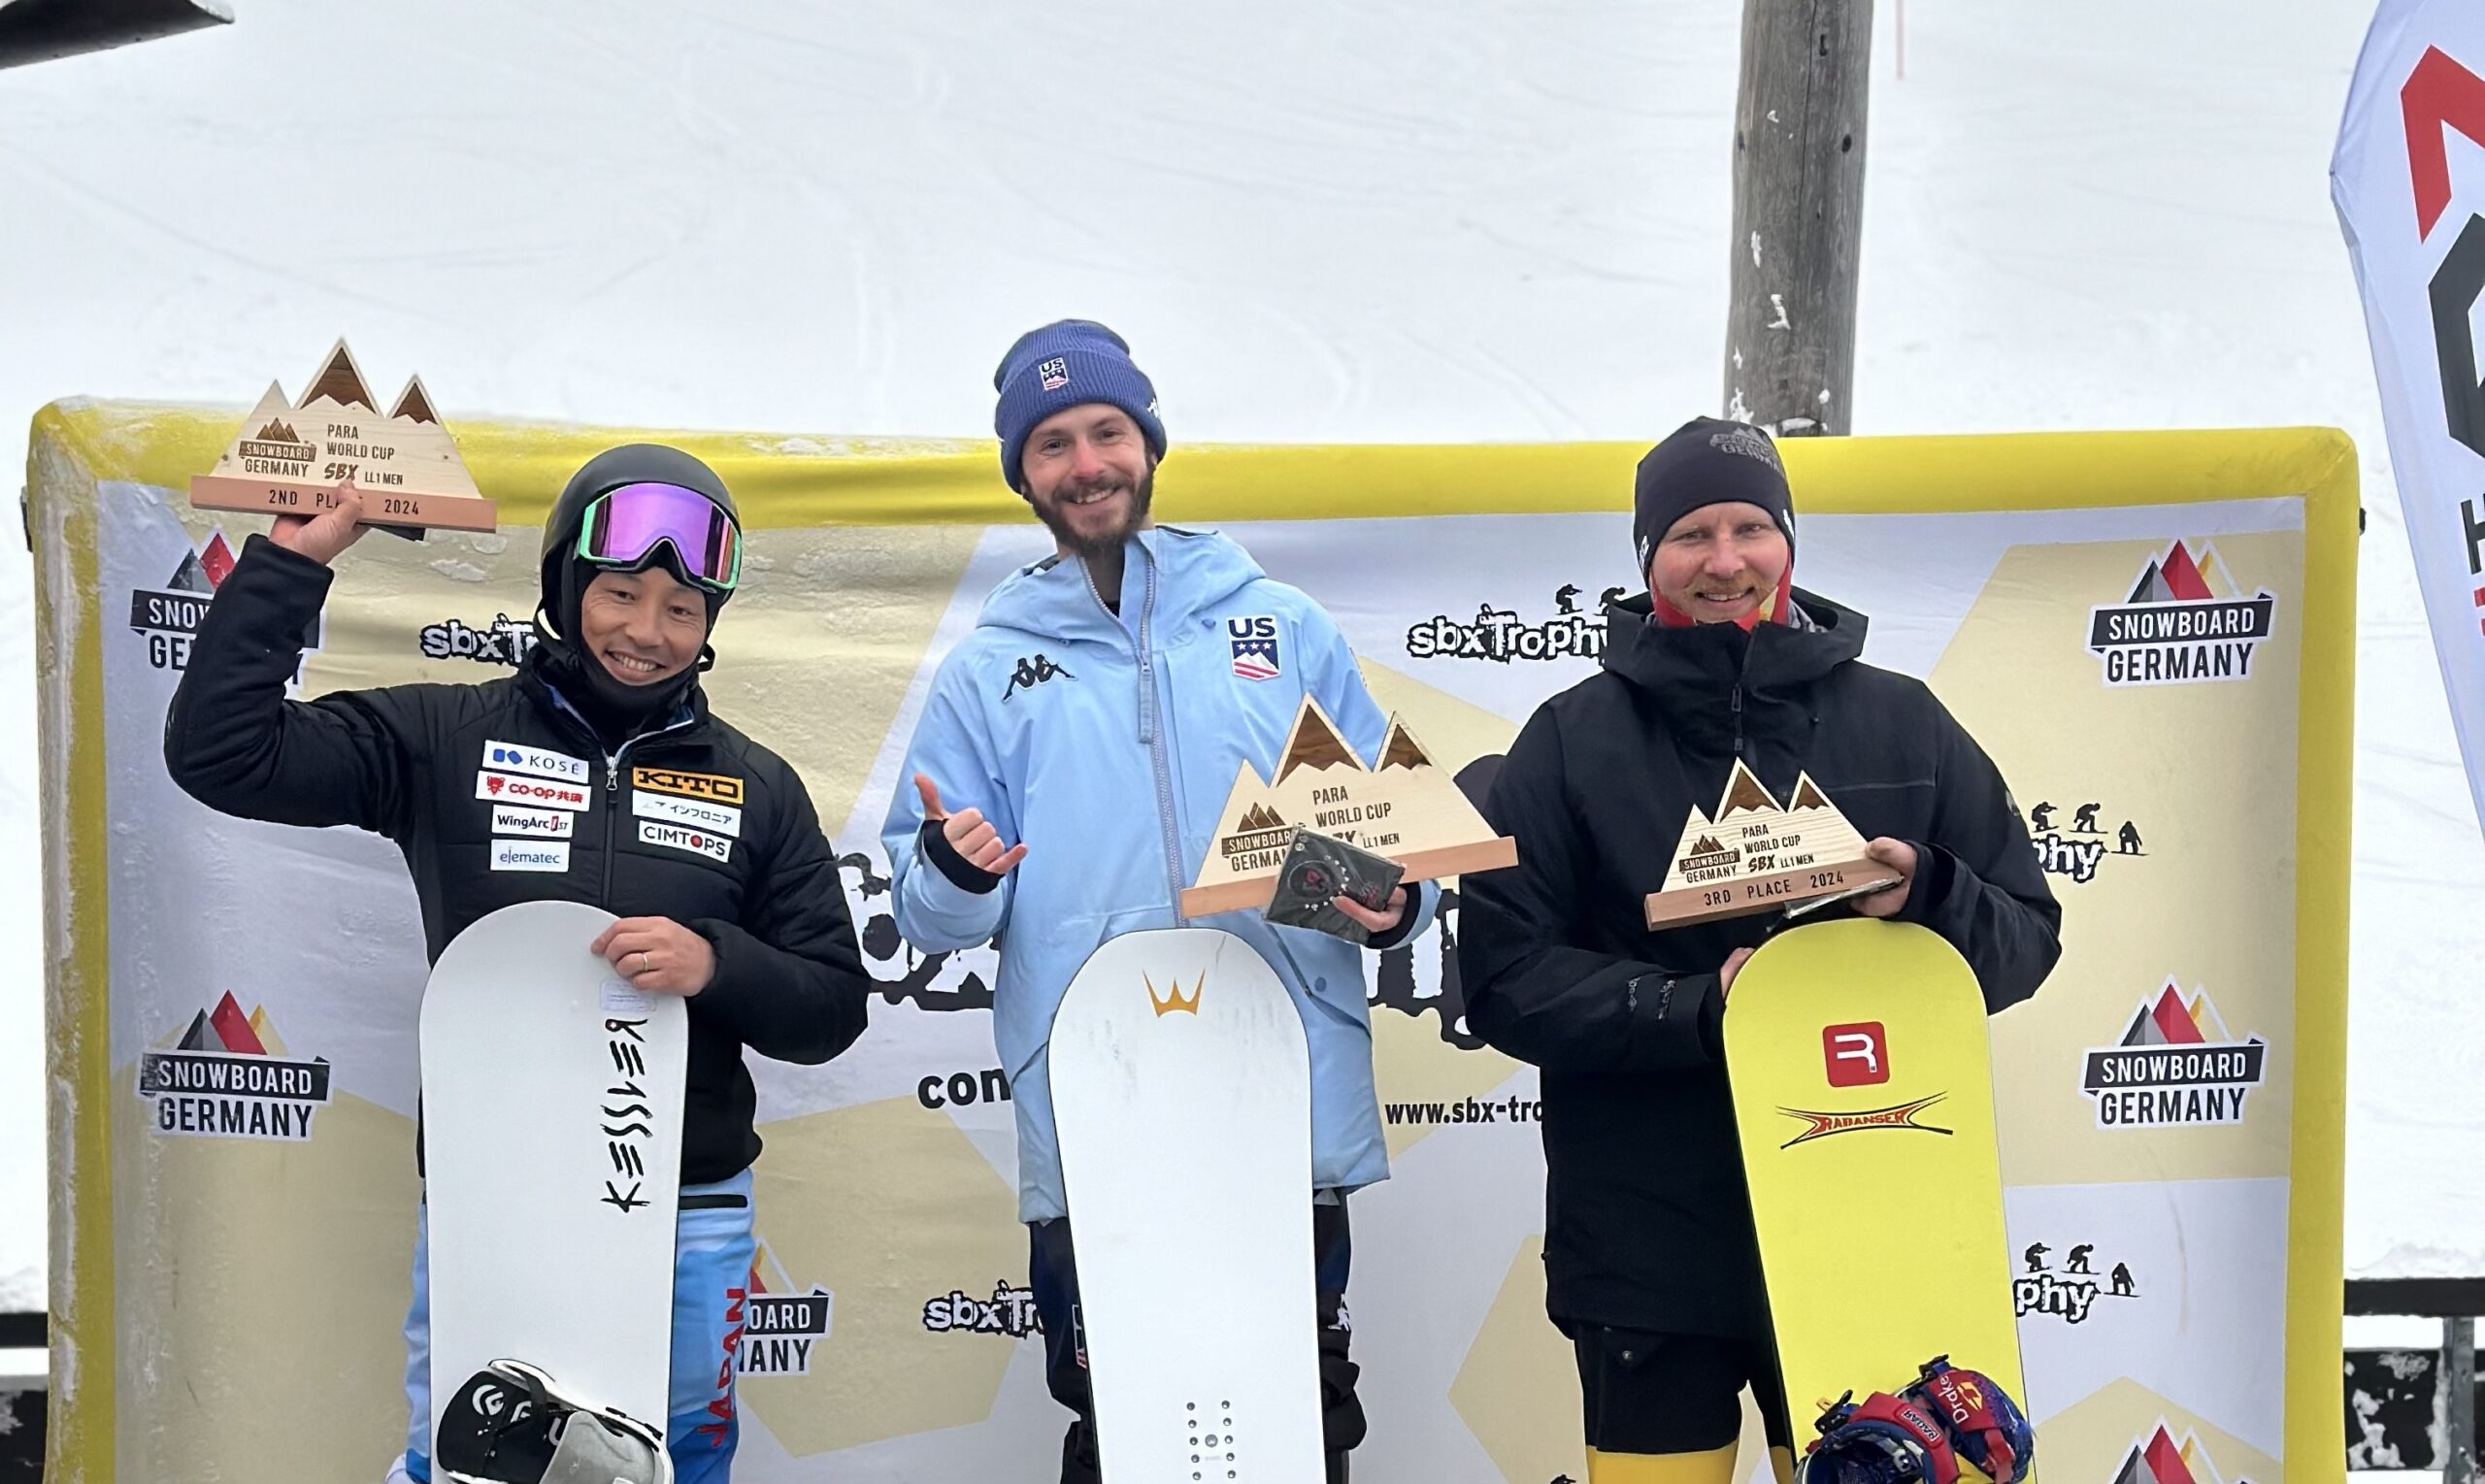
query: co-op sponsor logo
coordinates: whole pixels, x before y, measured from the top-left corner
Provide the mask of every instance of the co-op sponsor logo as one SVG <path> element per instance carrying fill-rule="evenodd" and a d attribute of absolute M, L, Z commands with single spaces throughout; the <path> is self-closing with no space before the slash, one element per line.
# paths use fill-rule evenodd
<path fill-rule="evenodd" d="M 2087 647 L 2101 658 L 2105 683 L 2111 686 L 2153 685 L 2246 679 L 2258 648 L 2272 633 L 2276 599 L 2265 589 L 2250 597 L 2239 597 L 2212 546 L 2203 544 L 2197 556 L 2185 543 L 2177 540 L 2165 553 L 2147 560 L 2127 601 L 2093 608 Z"/>
<path fill-rule="evenodd" d="M 592 789 L 579 784 L 482 770 L 478 775 L 477 799 L 489 803 L 507 802 L 579 811 L 588 808 L 592 802 Z"/>
<path fill-rule="evenodd" d="M 330 1066 L 324 1058 L 302 1060 L 288 1056 L 263 1007 L 245 1014 L 228 991 L 212 1009 L 198 1011 L 172 1048 L 146 1052 L 141 1058 L 137 1092 L 154 1105 L 154 1129 L 164 1135 L 301 1141 L 310 1139 L 315 1109 L 329 1101 Z"/>
<path fill-rule="evenodd" d="M 1548 661 L 1577 658 L 1593 661 L 1602 655 L 1607 630 L 1605 609 L 1624 596 L 1621 587 L 1607 587 L 1593 610 L 1579 608 L 1580 588 L 1567 583 L 1553 593 L 1553 613 L 1531 623 L 1515 610 L 1500 610 L 1488 602 L 1479 605 L 1473 622 L 1459 621 L 1445 612 L 1414 624 L 1407 632 L 1405 645 L 1409 658 L 1479 660 L 1508 664 L 1513 660 Z"/>
<path fill-rule="evenodd" d="M 2094 1101 L 2099 1129 L 2181 1125 L 2235 1125 L 2243 1121 L 2247 1093 L 2263 1083 L 2267 1046 L 2257 1035 L 2237 1039 L 2229 1033 L 2204 991 L 2187 1004 L 2170 979 L 2154 999 L 2143 1000 L 2117 1045 L 2089 1049 L 2084 1056 L 2081 1090 Z"/>

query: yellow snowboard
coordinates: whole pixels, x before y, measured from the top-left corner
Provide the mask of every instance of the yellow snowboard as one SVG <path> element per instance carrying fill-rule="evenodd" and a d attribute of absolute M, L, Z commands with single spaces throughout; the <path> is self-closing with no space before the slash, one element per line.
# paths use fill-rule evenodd
<path fill-rule="evenodd" d="M 1898 1391 L 1936 1354 L 1983 1372 L 2024 1401 L 1997 1151 L 1985 1010 L 1972 971 L 1949 944 L 1923 927 L 1855 919 L 1787 930 L 1769 941 L 1737 974 L 1723 1017 L 1726 1055 L 1797 1450 L 1813 1437 L 1812 1420 L 1843 1392 Z"/>

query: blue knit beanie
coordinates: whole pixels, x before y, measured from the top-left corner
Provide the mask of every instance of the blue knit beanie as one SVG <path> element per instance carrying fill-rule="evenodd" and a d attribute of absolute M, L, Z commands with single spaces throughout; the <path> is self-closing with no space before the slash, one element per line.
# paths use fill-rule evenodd
<path fill-rule="evenodd" d="M 1126 412 L 1139 427 L 1151 453 L 1161 460 L 1168 445 L 1151 381 L 1135 364 L 1124 340 L 1100 322 L 1066 318 L 1024 334 L 1010 347 L 993 379 L 999 396 L 994 418 L 1006 481 L 1025 495 L 1020 459 L 1027 436 L 1044 420 L 1067 409 L 1095 402 L 1111 405 Z"/>

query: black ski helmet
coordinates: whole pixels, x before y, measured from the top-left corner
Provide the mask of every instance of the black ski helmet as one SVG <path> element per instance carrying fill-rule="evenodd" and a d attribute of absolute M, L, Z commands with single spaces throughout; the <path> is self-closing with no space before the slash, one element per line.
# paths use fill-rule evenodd
<path fill-rule="evenodd" d="M 570 479 L 546 519 L 540 562 L 539 616 L 548 614 L 560 639 L 575 640 L 581 595 L 598 569 L 576 558 L 576 548 L 587 507 L 600 495 L 631 483 L 657 482 L 678 485 L 704 495 L 739 524 L 738 508 L 721 478 L 703 461 L 675 447 L 652 444 L 631 444 L 609 449 L 588 460 Z M 702 588 L 711 627 L 730 594 Z M 664 563 L 676 577 L 688 582 L 677 557 L 665 545 L 651 561 Z"/>

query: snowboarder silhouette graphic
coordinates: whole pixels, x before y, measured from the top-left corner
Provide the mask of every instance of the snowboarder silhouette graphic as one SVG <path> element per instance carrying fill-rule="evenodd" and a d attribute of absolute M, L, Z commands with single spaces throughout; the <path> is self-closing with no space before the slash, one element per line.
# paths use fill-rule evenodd
<path fill-rule="evenodd" d="M 2044 1255 L 2051 1250 L 2046 1244 L 2038 1242 L 2030 1245 L 2025 1251 L 2024 1255 L 2028 1270 L 2031 1274 L 2042 1272 Z"/>
<path fill-rule="evenodd" d="M 2034 829 L 2040 832 L 2049 830 L 2053 828 L 2052 816 L 2057 807 L 2049 802 L 2041 802 L 2030 811 L 2031 824 Z"/>
<path fill-rule="evenodd" d="M 2137 855 L 2141 853 L 2141 839 L 2133 822 L 2127 820 L 2122 826 L 2118 836 L 2118 853 L 2130 855 Z"/>
<path fill-rule="evenodd" d="M 2134 1282 L 2132 1274 L 2126 1264 L 2117 1263 L 2110 1272 L 2111 1293 L 2118 1297 L 2134 1297 Z"/>
<path fill-rule="evenodd" d="M 1581 590 L 1574 585 L 1566 583 L 1555 594 L 1558 613 L 1566 615 L 1576 613 L 1577 610 L 1575 601 Z"/>
<path fill-rule="evenodd" d="M 2072 828 L 2074 832 L 2092 834 L 2101 833 L 2097 820 L 2098 811 L 2103 806 L 2099 803 L 2090 803 L 2080 807 L 2076 812 Z"/>
<path fill-rule="evenodd" d="M 2092 1272 L 2090 1265 L 2090 1256 L 2093 1251 L 2093 1244 L 2081 1243 L 2071 1249 L 2069 1254 L 2066 1272 L 2077 1274 L 2088 1274 Z"/>

